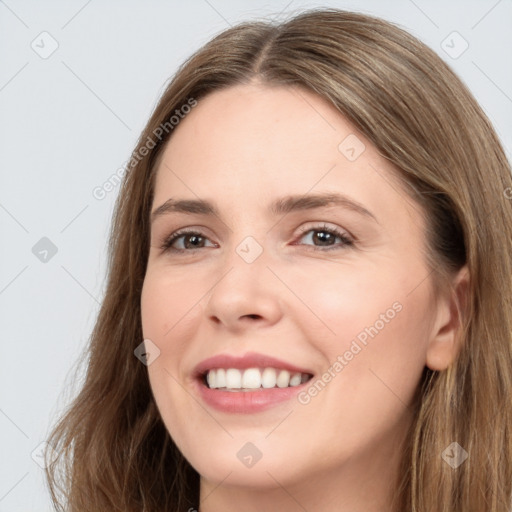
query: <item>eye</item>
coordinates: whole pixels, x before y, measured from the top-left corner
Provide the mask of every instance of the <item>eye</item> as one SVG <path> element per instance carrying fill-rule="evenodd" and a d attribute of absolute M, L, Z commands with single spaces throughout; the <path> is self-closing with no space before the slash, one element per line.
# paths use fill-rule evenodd
<path fill-rule="evenodd" d="M 320 244 L 313 247 L 320 248 L 324 248 L 320 250 L 329 250 L 340 249 L 346 246 L 354 246 L 354 241 L 346 233 L 338 228 L 322 225 L 320 226 L 308 226 L 300 230 L 302 234 L 301 239 L 307 237 L 311 242 Z M 336 239 L 338 239 L 342 242 L 336 244 Z"/>
<path fill-rule="evenodd" d="M 314 248 L 322 250 L 333 250 L 355 245 L 353 239 L 345 232 L 335 227 L 329 227 L 325 225 L 307 226 L 301 229 L 301 239 L 308 237 L 313 244 Z M 165 252 L 188 252 L 207 247 L 205 244 L 210 240 L 200 232 L 188 229 L 183 229 L 172 233 L 163 242 L 160 248 Z M 212 248 L 218 246 L 210 241 Z M 293 245 L 311 245 L 294 243 Z M 336 239 L 341 241 L 336 245 Z M 176 247 L 176 245 L 181 245 L 181 247 Z"/>
<path fill-rule="evenodd" d="M 181 252 L 204 248 L 204 243 L 208 240 L 200 231 L 184 230 L 178 230 L 165 239 L 161 247 L 164 252 L 168 251 Z M 183 246 L 181 247 L 175 247 L 176 242 L 182 238 Z M 211 245 L 215 247 L 215 244 Z"/>

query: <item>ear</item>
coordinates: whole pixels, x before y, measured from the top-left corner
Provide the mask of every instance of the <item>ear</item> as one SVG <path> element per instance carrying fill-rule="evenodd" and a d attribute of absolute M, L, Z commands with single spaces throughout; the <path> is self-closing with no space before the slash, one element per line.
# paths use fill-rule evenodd
<path fill-rule="evenodd" d="M 469 302 L 470 283 L 470 277 L 468 268 L 464 266 L 458 272 L 453 280 L 453 290 L 447 296 L 439 297 L 431 335 L 427 348 L 426 361 L 427 366 L 432 370 L 436 370 L 440 371 L 445 370 L 454 362 L 461 347 L 461 341 L 459 336 L 467 310 Z"/>

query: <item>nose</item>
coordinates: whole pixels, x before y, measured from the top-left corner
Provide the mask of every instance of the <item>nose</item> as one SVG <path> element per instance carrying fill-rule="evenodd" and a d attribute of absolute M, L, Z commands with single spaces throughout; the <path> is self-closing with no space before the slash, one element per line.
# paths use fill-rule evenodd
<path fill-rule="evenodd" d="M 246 328 L 269 326 L 277 323 L 282 316 L 282 305 L 280 284 L 274 273 L 269 269 L 265 251 L 254 261 L 246 260 L 234 251 L 224 263 L 220 277 L 216 282 L 206 300 L 205 313 L 208 320 L 233 332 L 238 332 Z"/>

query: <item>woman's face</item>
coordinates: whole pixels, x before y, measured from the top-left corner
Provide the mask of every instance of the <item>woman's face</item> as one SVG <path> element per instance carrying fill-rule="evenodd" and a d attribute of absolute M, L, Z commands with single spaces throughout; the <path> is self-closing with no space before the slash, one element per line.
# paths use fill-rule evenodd
<path fill-rule="evenodd" d="M 388 162 L 327 102 L 304 90 L 254 84 L 236 86 L 208 95 L 175 127 L 157 171 L 152 213 L 169 201 L 152 222 L 150 254 L 141 298 L 143 332 L 149 352 L 159 347 L 148 367 L 151 388 L 165 425 L 181 452 L 206 481 L 254 488 L 301 485 L 350 469 L 356 475 L 391 466 L 410 420 L 409 407 L 426 363 L 427 348 L 434 332 L 434 307 L 430 271 L 425 261 L 425 227 L 418 207 L 399 185 Z M 177 229 L 193 233 L 179 235 L 166 251 L 161 246 Z M 210 369 L 218 370 L 207 377 L 216 388 L 207 388 L 204 375 Z"/>

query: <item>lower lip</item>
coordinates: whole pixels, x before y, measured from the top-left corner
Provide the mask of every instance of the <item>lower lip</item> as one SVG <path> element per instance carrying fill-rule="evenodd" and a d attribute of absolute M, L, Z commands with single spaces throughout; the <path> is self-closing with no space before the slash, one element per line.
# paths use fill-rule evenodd
<path fill-rule="evenodd" d="M 245 414 L 260 412 L 272 408 L 297 396 L 300 391 L 307 387 L 312 379 L 297 386 L 282 388 L 262 388 L 258 390 L 244 391 L 223 391 L 207 387 L 201 380 L 197 379 L 196 384 L 199 394 L 204 402 L 214 408 L 220 411 L 230 413 L 247 413 Z"/>

